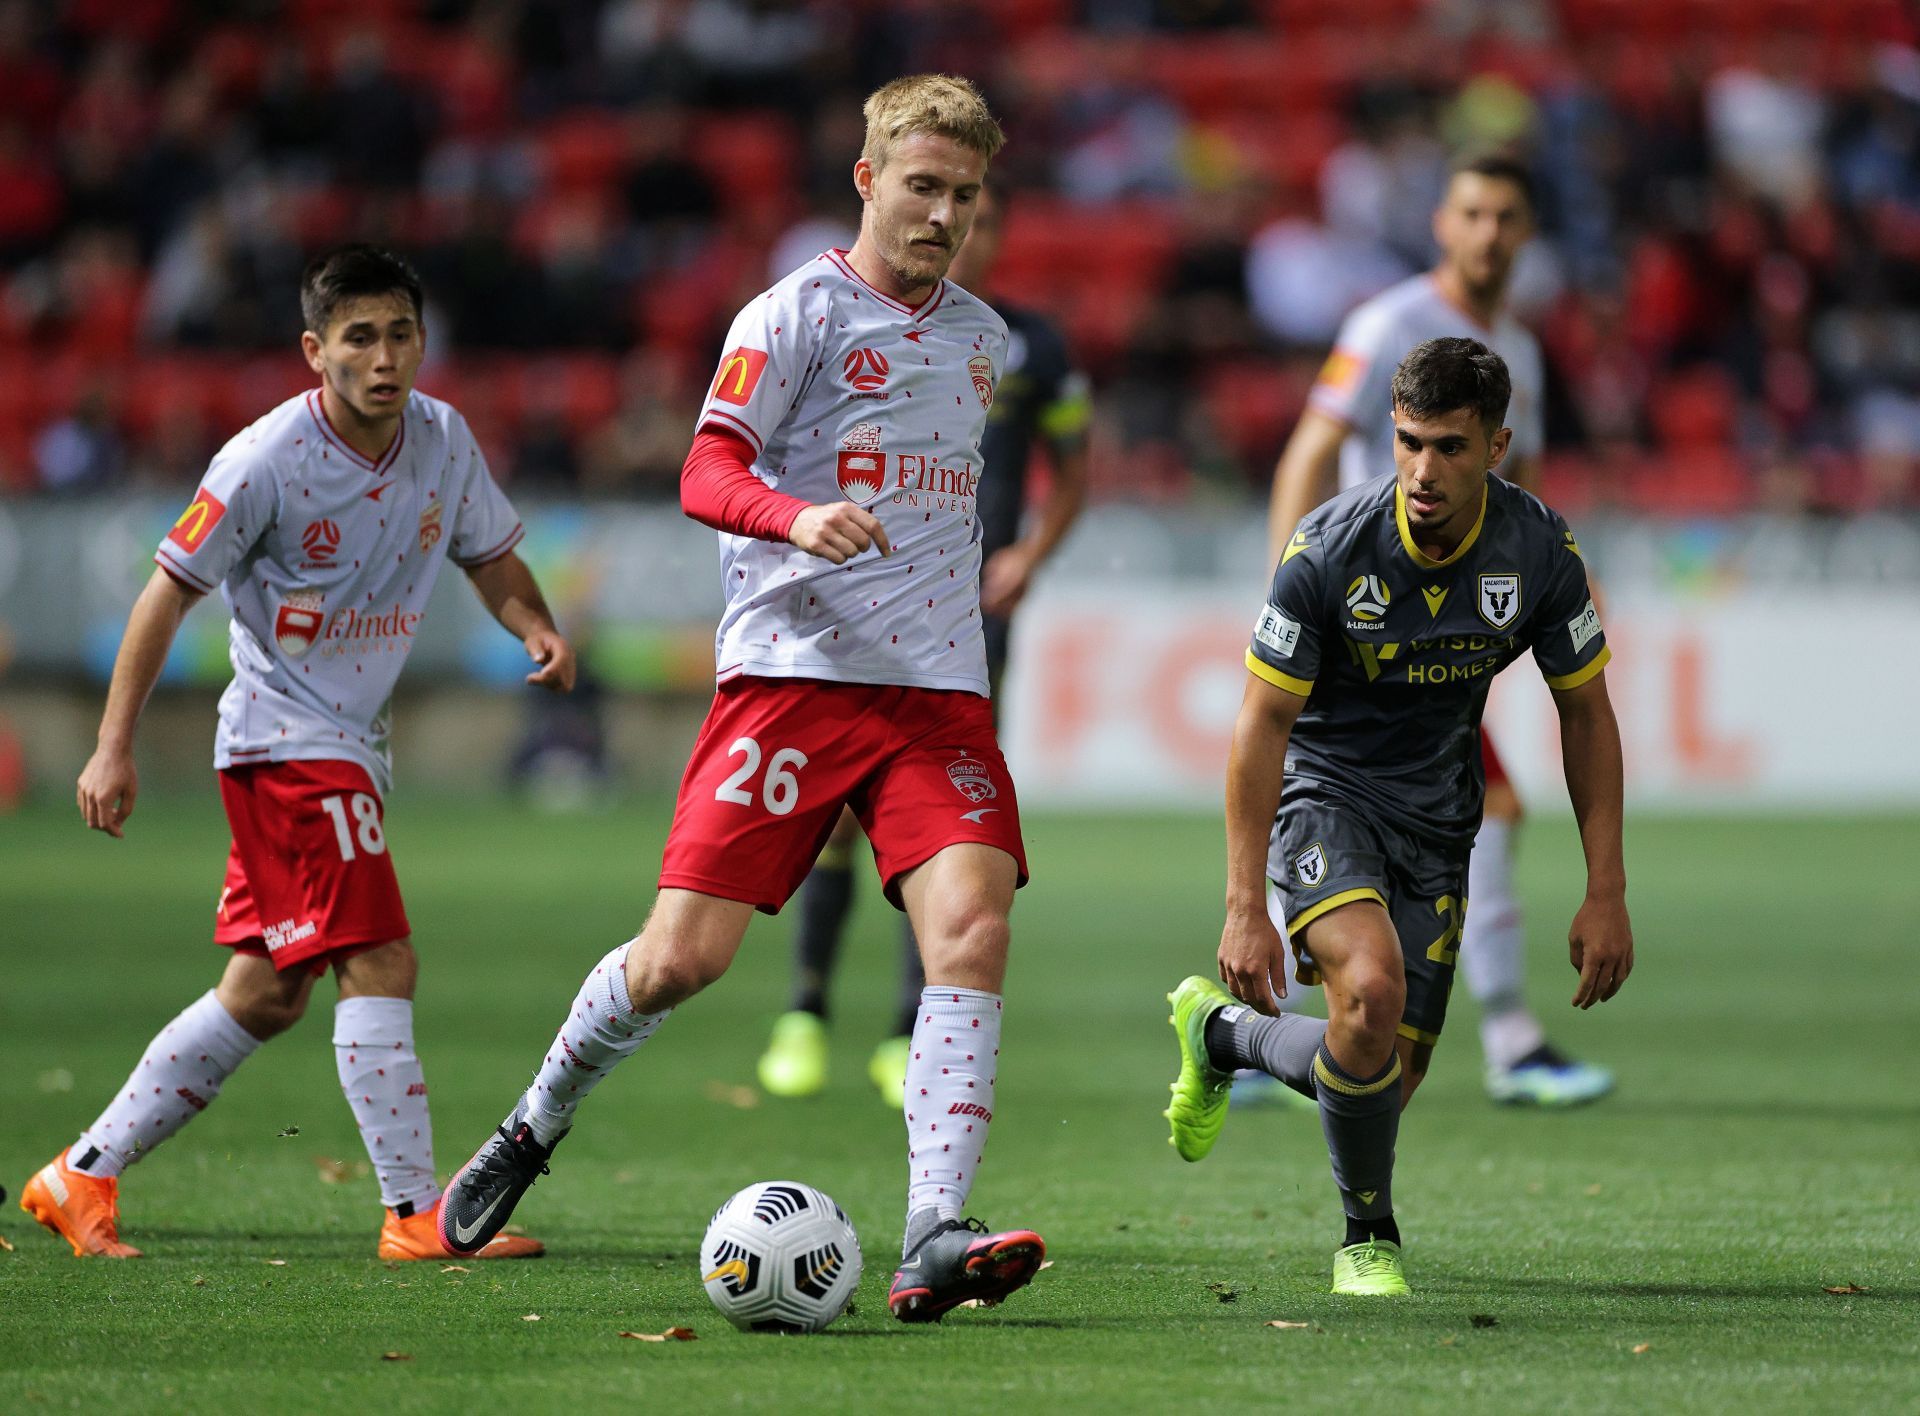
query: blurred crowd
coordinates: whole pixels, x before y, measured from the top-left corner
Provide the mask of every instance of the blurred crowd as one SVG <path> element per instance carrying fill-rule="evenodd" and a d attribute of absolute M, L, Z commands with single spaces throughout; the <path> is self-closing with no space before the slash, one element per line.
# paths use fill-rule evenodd
<path fill-rule="evenodd" d="M 1915 507 L 1920 497 L 1920 21 L 1897 0 L 817 0 L 0 0 L 0 486 L 15 494 L 188 487 L 225 436 L 310 378 L 296 356 L 298 271 L 308 253 L 337 239 L 381 240 L 413 256 L 428 282 L 431 359 L 421 387 L 453 399 L 475 422 L 503 481 L 589 495 L 671 497 L 697 404 L 730 313 L 788 268 L 853 234 L 859 213 L 850 182 L 864 94 L 896 73 L 939 68 L 981 81 L 1010 135 L 995 178 L 1016 194 L 995 292 L 1058 316 L 1099 389 L 1095 494 L 1140 499 L 1239 498 L 1262 486 L 1343 313 L 1431 259 L 1428 220 L 1452 151 L 1503 145 L 1526 155 L 1541 179 L 1540 235 L 1521 264 L 1514 298 L 1549 354 L 1550 498 L 1676 514 Z"/>

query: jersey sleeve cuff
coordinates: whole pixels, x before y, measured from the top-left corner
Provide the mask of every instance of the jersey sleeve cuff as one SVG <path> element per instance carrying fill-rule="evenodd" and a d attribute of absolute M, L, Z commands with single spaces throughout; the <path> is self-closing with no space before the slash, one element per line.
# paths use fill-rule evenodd
<path fill-rule="evenodd" d="M 1556 691 L 1566 691 L 1580 687 L 1598 675 L 1611 659 L 1611 647 L 1603 645 L 1601 650 L 1589 663 L 1566 675 L 1545 675 L 1544 679 L 1549 688 Z"/>
<path fill-rule="evenodd" d="M 198 595 L 209 594 L 214 587 L 210 584 L 200 580 L 194 573 L 169 561 L 163 553 L 157 551 L 153 560 L 168 576 L 184 589 Z"/>
<path fill-rule="evenodd" d="M 513 550 L 524 537 L 524 528 L 522 524 L 516 524 L 511 533 L 500 543 L 493 548 L 469 559 L 457 561 L 463 570 L 472 570 L 481 568 L 503 557 Z"/>
<path fill-rule="evenodd" d="M 1249 671 L 1265 681 L 1281 689 L 1304 698 L 1310 696 L 1313 686 L 1313 680 L 1304 680 L 1284 673 L 1268 664 L 1249 649 L 1246 653 L 1246 664 Z"/>

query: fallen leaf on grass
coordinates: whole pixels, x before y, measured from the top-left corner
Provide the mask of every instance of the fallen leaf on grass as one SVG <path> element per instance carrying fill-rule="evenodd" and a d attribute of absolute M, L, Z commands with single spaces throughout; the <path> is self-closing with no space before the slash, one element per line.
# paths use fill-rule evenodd
<path fill-rule="evenodd" d="M 1440 1338 L 1439 1345 L 1445 1347 L 1454 1347 L 1458 1345 L 1458 1340 L 1456 1336 L 1451 1335 Z"/>
<path fill-rule="evenodd" d="M 1215 1295 L 1220 1303 L 1226 1304 L 1236 1302 L 1239 1296 L 1239 1291 L 1222 1281 L 1214 1281 L 1207 1284 L 1207 1289 Z"/>
<path fill-rule="evenodd" d="M 1054 1261 L 1050 1260 L 1044 1260 L 1039 1266 L 1039 1271 L 1043 1271 L 1054 1266 Z"/>
<path fill-rule="evenodd" d="M 1482 1314 L 1472 1314 L 1469 1319 L 1472 1326 L 1477 1329 L 1493 1328 L 1498 1325 L 1498 1319 L 1492 1315 Z"/>
<path fill-rule="evenodd" d="M 413 1360 L 413 1354 L 404 1352 L 390 1351 L 381 1354 L 381 1360 L 387 1362 L 404 1362 Z"/>
<path fill-rule="evenodd" d="M 363 1160 L 349 1161 L 314 1155 L 313 1160 L 320 1182 L 327 1184 L 345 1184 L 367 1176 L 371 1173 L 369 1163 Z"/>
<path fill-rule="evenodd" d="M 1829 1286 L 1824 1288 L 1824 1292 L 1833 1295 L 1848 1295 L 1871 1292 L 1869 1288 L 1849 1282 L 1842 1286 Z"/>
<path fill-rule="evenodd" d="M 287 1266 L 287 1261 L 279 1258 L 271 1258 L 263 1261 L 270 1266 L 282 1267 Z"/>
<path fill-rule="evenodd" d="M 753 1109 L 759 1106 L 761 1099 L 760 1094 L 751 1087 L 727 1083 L 716 1079 L 708 1081 L 703 1088 L 704 1095 L 710 1100 L 739 1109 Z"/>
<path fill-rule="evenodd" d="M 1270 1328 L 1294 1330 L 1301 1329 L 1309 1329 L 1312 1324 L 1305 1322 L 1295 1322 L 1277 1319 L 1266 1322 L 1265 1326 Z"/>
<path fill-rule="evenodd" d="M 14 1247 L 8 1239 L 4 1236 L 0 1236 L 0 1251 L 15 1252 Z"/>
<path fill-rule="evenodd" d="M 536 1314 L 527 1314 L 522 1317 L 522 1322 L 536 1322 L 541 1321 L 540 1315 Z"/>
<path fill-rule="evenodd" d="M 439 1272 L 443 1274 L 452 1273 L 471 1273 L 470 1269 L 464 1266 L 456 1264 L 450 1264 L 442 1267 Z"/>
<path fill-rule="evenodd" d="M 203 1276 L 196 1275 L 191 1282 L 191 1286 L 198 1288 L 207 1286 L 207 1279 Z"/>
<path fill-rule="evenodd" d="M 300 1133 L 300 1128 L 296 1125 L 291 1125 L 284 1128 L 276 1133 L 277 1138 L 288 1138 L 297 1137 Z"/>
<path fill-rule="evenodd" d="M 679 1326 L 673 1326 L 657 1334 L 621 1330 L 618 1334 L 619 1338 L 651 1342 L 682 1341 L 696 1340 L 697 1334 L 690 1328 Z"/>
<path fill-rule="evenodd" d="M 1586 1187 L 1584 1191 L 1585 1195 L 1592 1197 L 1599 1196 L 1602 1192 L 1603 1188 L 1601 1184 L 1595 1183 Z"/>
<path fill-rule="evenodd" d="M 1642 1355 L 1649 1351 L 1651 1344 L 1647 1343 L 1641 1343 L 1632 1347 L 1631 1351 L 1635 1355 Z"/>

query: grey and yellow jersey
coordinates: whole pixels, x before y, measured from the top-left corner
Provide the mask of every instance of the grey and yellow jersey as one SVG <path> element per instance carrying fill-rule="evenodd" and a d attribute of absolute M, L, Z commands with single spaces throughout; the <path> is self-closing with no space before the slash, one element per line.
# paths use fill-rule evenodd
<path fill-rule="evenodd" d="M 1577 543 L 1564 520 L 1536 498 L 1498 477 L 1489 476 L 1479 516 L 1453 555 L 1437 562 L 1415 547 L 1395 478 L 1387 475 L 1340 494 L 1304 518 L 1277 567 L 1246 657 L 1250 672 L 1308 700 L 1294 728 L 1285 767 L 1288 779 L 1317 784 L 1424 838 L 1466 849 L 1479 826 L 1485 787 L 1476 734 L 1493 676 L 1530 649 L 1549 687 L 1565 691 L 1599 674 L 1609 655 Z"/>

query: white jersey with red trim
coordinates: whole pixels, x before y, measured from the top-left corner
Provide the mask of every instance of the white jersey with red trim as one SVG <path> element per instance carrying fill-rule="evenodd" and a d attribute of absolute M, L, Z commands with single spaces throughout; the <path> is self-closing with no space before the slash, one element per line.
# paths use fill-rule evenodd
<path fill-rule="evenodd" d="M 727 605 L 716 637 L 716 669 L 721 681 L 743 674 L 988 692 L 978 584 L 981 558 L 976 496 L 983 471 L 981 445 L 996 385 L 1007 364 L 1008 326 L 987 304 L 943 279 L 917 308 L 881 295 L 852 270 L 843 251 L 831 250 L 792 273 L 739 312 L 697 426 L 734 432 L 752 444 L 755 473 L 772 488 L 814 504 L 851 500 L 874 512 L 894 548 L 885 559 L 874 549 L 839 567 L 788 544 L 720 534 Z"/>
<path fill-rule="evenodd" d="M 1394 471 L 1390 384 L 1398 364 L 1416 345 L 1437 337 L 1465 337 L 1479 340 L 1501 356 L 1508 365 L 1513 390 L 1505 423 L 1514 431 L 1509 457 L 1537 460 L 1544 449 L 1544 368 L 1538 340 L 1516 320 L 1504 313 L 1490 330 L 1443 297 L 1431 273 L 1404 280 L 1355 308 L 1346 319 L 1309 398 L 1311 407 L 1346 424 L 1352 430 L 1340 449 L 1340 487 L 1345 490 Z"/>
<path fill-rule="evenodd" d="M 176 582 L 201 593 L 219 587 L 231 611 L 230 657 L 235 677 L 221 698 L 215 758 L 217 768 L 265 761 L 345 759 L 362 764 L 384 792 L 391 786 L 388 703 L 444 559 L 471 569 L 507 553 L 522 539 L 521 523 L 495 483 L 465 419 L 445 402 L 413 392 L 392 445 L 376 463 L 359 455 L 329 426 L 318 390 L 288 400 L 235 436 L 215 457 L 193 501 L 158 547 L 156 561 Z"/>

